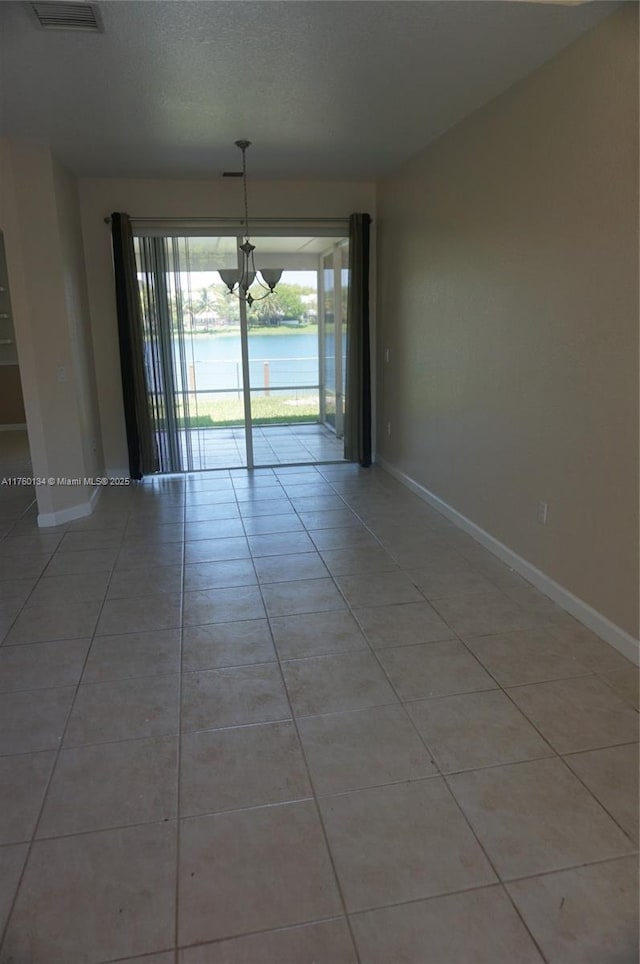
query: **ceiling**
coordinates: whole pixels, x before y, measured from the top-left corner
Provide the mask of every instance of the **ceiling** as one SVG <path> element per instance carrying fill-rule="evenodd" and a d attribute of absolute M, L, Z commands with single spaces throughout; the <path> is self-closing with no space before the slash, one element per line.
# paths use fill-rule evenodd
<path fill-rule="evenodd" d="M 617 3 L 586 3 L 576 6 L 544 3 L 440 0 L 204 0 L 111 0 L 98 4 L 106 32 L 97 34 L 39 30 L 25 3 L 0 2 L 0 134 L 49 145 L 68 168 L 83 176 L 208 177 L 239 166 L 240 156 L 232 142 L 245 136 L 254 142 L 247 159 L 251 177 L 369 179 L 382 175 L 422 149 L 428 142 L 551 57 L 617 7 Z"/>

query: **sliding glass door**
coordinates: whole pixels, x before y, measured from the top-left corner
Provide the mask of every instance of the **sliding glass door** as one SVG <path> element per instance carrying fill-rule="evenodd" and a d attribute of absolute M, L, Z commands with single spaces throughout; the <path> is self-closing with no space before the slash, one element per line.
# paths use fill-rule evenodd
<path fill-rule="evenodd" d="M 348 260 L 348 243 L 342 239 L 323 254 L 320 275 L 321 284 L 320 299 L 320 355 L 322 362 L 322 374 L 321 421 L 334 431 L 337 438 L 342 438 L 344 433 L 344 418 L 347 328 Z"/>
<path fill-rule="evenodd" d="M 241 467 L 247 465 L 247 449 L 244 435 L 245 400 L 240 311 L 237 299 L 227 299 L 218 271 L 235 265 L 237 244 L 234 237 L 198 238 L 164 237 L 140 237 L 135 242 L 145 335 L 145 354 L 150 401 L 156 432 L 162 472 L 177 472 L 219 467 Z"/>
<path fill-rule="evenodd" d="M 324 294 L 323 253 L 331 242 L 332 259 L 339 264 L 340 239 L 304 237 L 259 237 L 256 243 L 260 256 L 259 266 L 283 268 L 283 275 L 274 294 L 249 306 L 228 293 L 218 272 L 237 266 L 238 236 L 197 237 L 139 236 L 134 239 L 144 323 L 147 382 L 162 471 L 169 472 L 334 460 L 342 460 L 341 421 L 344 363 L 342 349 L 343 313 L 340 270 L 332 291 L 337 293 L 338 341 L 327 319 L 327 305 L 333 294 Z M 332 354 L 331 387 L 326 388 L 327 354 Z M 330 404 L 333 422 L 325 416 L 328 397 L 339 400 Z"/>

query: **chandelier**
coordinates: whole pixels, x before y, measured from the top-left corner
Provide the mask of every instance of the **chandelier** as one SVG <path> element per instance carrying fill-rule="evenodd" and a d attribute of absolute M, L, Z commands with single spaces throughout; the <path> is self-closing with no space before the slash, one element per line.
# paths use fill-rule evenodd
<path fill-rule="evenodd" d="M 251 242 L 249 229 L 246 152 L 251 143 L 247 140 L 239 140 L 234 143 L 242 151 L 242 174 L 244 194 L 244 220 L 243 243 L 238 246 L 241 258 L 241 267 L 234 269 L 219 270 L 219 275 L 231 294 L 236 294 L 240 299 L 250 306 L 256 301 L 260 301 L 272 294 L 282 275 L 282 269 L 260 269 L 259 275 L 256 269 L 254 258 L 255 245 Z M 255 281 L 265 293 L 254 297 L 248 291 Z"/>

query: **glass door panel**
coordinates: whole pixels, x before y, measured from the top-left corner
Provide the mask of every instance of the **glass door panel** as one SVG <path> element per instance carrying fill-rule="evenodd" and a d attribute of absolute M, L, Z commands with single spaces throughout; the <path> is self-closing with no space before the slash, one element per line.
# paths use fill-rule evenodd
<path fill-rule="evenodd" d="M 339 244 L 336 252 L 338 285 L 337 297 L 340 304 L 339 331 L 336 347 L 337 353 L 339 353 L 339 392 L 337 396 L 336 415 L 336 433 L 341 439 L 344 434 L 344 415 L 346 396 L 347 350 L 348 314 L 349 266 L 349 246 L 347 241 Z"/>
<path fill-rule="evenodd" d="M 337 438 L 343 438 L 345 393 L 347 330 L 348 262 L 348 241 L 341 240 L 322 256 L 321 279 L 321 310 L 320 331 L 322 366 L 321 396 L 323 401 L 321 414 L 323 422 L 334 430 Z"/>
<path fill-rule="evenodd" d="M 334 257 L 332 251 L 322 257 L 322 343 L 321 348 L 323 359 L 323 370 L 324 380 L 322 385 L 324 422 L 335 430 L 336 426 L 336 350 L 335 285 Z"/>
<path fill-rule="evenodd" d="M 243 379 L 239 304 L 225 296 L 226 289 L 221 280 L 218 270 L 237 266 L 237 243 L 235 237 L 197 237 L 172 240 L 172 249 L 177 253 L 170 292 L 183 319 L 181 336 L 175 343 L 176 368 L 179 373 L 182 405 L 181 418 L 182 427 L 181 438 L 189 469 L 211 469 L 221 467 L 241 467 L 248 464 L 244 433 Z"/>
<path fill-rule="evenodd" d="M 226 288 L 221 282 L 219 270 L 237 265 L 237 242 L 235 237 L 147 237 L 134 239 L 145 324 L 145 356 L 153 387 L 152 404 L 162 471 L 169 472 L 245 466 L 248 460 L 244 438 L 243 372 L 242 367 L 239 302 L 225 297 Z"/>
<path fill-rule="evenodd" d="M 262 250 L 265 246 L 271 254 L 262 256 L 261 263 L 284 270 L 274 294 L 247 307 L 248 364 L 251 401 L 251 422 L 254 462 L 255 466 L 313 461 L 310 439 L 320 431 L 318 329 L 318 279 L 313 257 L 308 259 L 309 267 L 288 267 L 290 262 L 304 262 L 303 258 L 295 255 L 301 239 L 260 238 L 256 245 Z M 261 290 L 256 287 L 251 293 L 258 298 Z M 277 257 L 279 264 L 271 264 Z"/>

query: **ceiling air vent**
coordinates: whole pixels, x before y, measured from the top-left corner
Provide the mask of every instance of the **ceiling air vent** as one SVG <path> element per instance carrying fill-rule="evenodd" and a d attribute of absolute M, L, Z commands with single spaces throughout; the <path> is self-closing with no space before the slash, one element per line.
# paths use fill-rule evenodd
<path fill-rule="evenodd" d="M 79 2 L 54 2 L 45 0 L 45 2 L 33 2 L 28 5 L 38 25 L 44 30 L 66 30 L 92 32 L 103 32 L 103 26 L 100 14 L 95 4 Z"/>

